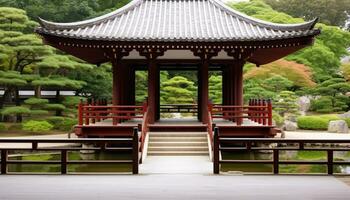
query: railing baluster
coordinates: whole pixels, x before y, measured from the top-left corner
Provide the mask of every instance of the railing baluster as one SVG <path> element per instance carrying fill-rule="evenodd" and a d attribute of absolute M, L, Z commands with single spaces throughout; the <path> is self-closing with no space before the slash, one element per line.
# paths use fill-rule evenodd
<path fill-rule="evenodd" d="M 90 120 L 89 116 L 90 118 L 89 107 L 89 103 L 87 100 L 86 103 L 83 110 L 84 110 L 85 114 L 85 125 L 89 125 Z"/>
<path fill-rule="evenodd" d="M 138 128 L 135 127 L 133 131 L 133 138 L 132 145 L 133 143 L 132 147 L 133 161 L 132 167 L 133 171 L 132 169 L 133 174 L 138 174 L 139 172 L 139 147 L 138 132 Z"/>
<path fill-rule="evenodd" d="M 279 150 L 277 149 L 273 149 L 273 173 L 275 174 L 279 174 Z"/>
<path fill-rule="evenodd" d="M 8 165 L 7 167 L 8 155 L 8 151 L 4 149 L 2 150 L 1 151 L 1 174 L 7 174 L 7 169 Z"/>
<path fill-rule="evenodd" d="M 219 150 L 220 151 L 219 147 L 220 145 L 219 136 L 219 132 L 218 127 L 215 127 L 214 130 L 214 143 L 213 160 L 213 170 L 214 174 L 219 174 L 220 172 L 220 154 Z"/>
<path fill-rule="evenodd" d="M 65 149 L 61 150 L 61 174 L 67 174 L 67 164 L 68 154 L 67 150 L 63 150 Z"/>
<path fill-rule="evenodd" d="M 78 125 L 81 125 L 79 126 L 83 125 L 83 114 L 84 116 L 83 109 L 83 100 L 80 100 L 80 102 L 78 106 Z"/>
<path fill-rule="evenodd" d="M 333 150 L 328 150 L 327 153 L 327 169 L 328 169 L 327 171 L 329 175 L 332 175 L 333 173 L 333 167 L 334 157 Z"/>
<path fill-rule="evenodd" d="M 268 126 L 272 126 L 273 125 L 272 120 L 273 116 L 272 109 L 272 102 L 269 98 L 267 105 L 268 115 Z"/>

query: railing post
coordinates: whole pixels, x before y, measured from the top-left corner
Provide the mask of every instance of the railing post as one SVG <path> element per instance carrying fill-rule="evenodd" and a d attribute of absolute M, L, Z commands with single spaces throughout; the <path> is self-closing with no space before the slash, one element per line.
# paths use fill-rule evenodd
<path fill-rule="evenodd" d="M 89 103 L 87 100 L 84 108 L 85 116 L 85 125 L 89 125 L 90 119 L 89 107 Z"/>
<path fill-rule="evenodd" d="M 334 158 L 333 150 L 328 150 L 327 153 L 327 169 L 328 169 L 327 171 L 329 175 L 333 175 L 333 163 L 334 161 L 333 156 Z"/>
<path fill-rule="evenodd" d="M 8 155 L 8 151 L 3 149 L 2 151 L 1 149 L 1 174 L 7 174 L 7 170 L 8 172 L 7 167 Z"/>
<path fill-rule="evenodd" d="M 215 127 L 214 130 L 214 144 L 213 161 L 213 170 L 214 174 L 219 174 L 220 172 L 220 165 L 219 161 L 220 157 L 219 157 L 220 155 L 219 150 L 220 152 L 219 145 L 220 147 L 219 135 L 219 131 L 218 127 Z"/>
<path fill-rule="evenodd" d="M 263 117 L 262 120 L 264 127 L 267 123 L 267 117 L 268 117 L 267 113 L 266 113 L 268 109 L 267 104 L 265 99 L 262 100 L 262 106 L 265 107 L 261 109 L 263 113 L 262 116 Z"/>
<path fill-rule="evenodd" d="M 99 111 L 97 112 L 97 119 L 96 117 L 98 123 L 99 122 L 101 121 L 100 114 L 99 112 L 102 110 L 99 108 L 95 110 Z M 102 104 L 101 99 L 98 99 L 97 102 L 97 106 L 103 105 Z"/>
<path fill-rule="evenodd" d="M 272 114 L 273 116 L 272 111 L 272 102 L 270 98 L 267 103 L 268 117 L 268 126 L 272 126 L 272 119 L 273 117 Z"/>
<path fill-rule="evenodd" d="M 277 149 L 273 149 L 273 173 L 275 174 L 279 174 L 279 150 Z"/>
<path fill-rule="evenodd" d="M 92 107 L 91 109 L 92 115 L 92 124 L 95 124 L 96 122 L 96 115 L 95 111 L 96 111 L 94 107 L 95 105 L 96 107 L 96 103 L 94 98 L 93 98 L 91 103 Z"/>
<path fill-rule="evenodd" d="M 84 115 L 83 110 L 83 100 L 81 99 L 79 104 L 78 107 L 78 123 L 80 126 L 83 125 L 83 113 Z"/>
<path fill-rule="evenodd" d="M 139 146 L 138 133 L 138 129 L 136 126 L 133 131 L 133 137 L 132 146 L 133 162 L 132 173 L 134 174 L 138 174 L 139 172 Z"/>
<path fill-rule="evenodd" d="M 254 111 L 253 117 L 253 121 L 256 122 L 257 122 L 257 112 L 256 114 L 257 109 L 255 108 L 251 109 Z M 257 106 L 257 99 L 253 99 L 253 105 L 254 107 Z"/>
<path fill-rule="evenodd" d="M 67 174 L 67 162 L 68 154 L 67 150 L 61 150 L 61 174 Z"/>
<path fill-rule="evenodd" d="M 251 110 L 252 99 L 249 99 L 248 106 L 248 119 L 251 120 L 251 112 L 250 114 Z"/>

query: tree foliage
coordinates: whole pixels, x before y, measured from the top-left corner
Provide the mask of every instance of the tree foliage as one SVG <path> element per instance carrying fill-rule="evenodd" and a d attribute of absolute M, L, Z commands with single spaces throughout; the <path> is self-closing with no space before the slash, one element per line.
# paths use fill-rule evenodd
<path fill-rule="evenodd" d="M 292 16 L 297 17 L 303 18 L 307 20 L 311 20 L 315 18 L 315 17 L 319 17 L 321 22 L 329 25 L 340 26 L 344 26 L 347 19 L 350 14 L 350 4 L 348 0 L 306 0 L 308 1 L 302 0 L 263 0 L 270 5 L 276 10 L 281 11 L 279 12 L 284 12 Z"/>

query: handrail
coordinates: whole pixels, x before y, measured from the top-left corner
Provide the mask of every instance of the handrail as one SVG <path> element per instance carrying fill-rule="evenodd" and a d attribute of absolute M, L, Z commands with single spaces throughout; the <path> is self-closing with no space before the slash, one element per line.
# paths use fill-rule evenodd
<path fill-rule="evenodd" d="M 197 113 L 198 111 L 198 105 L 196 104 L 164 104 L 160 105 L 160 112 L 165 113 Z"/>
<path fill-rule="evenodd" d="M 211 112 L 212 114 L 212 104 L 209 104 L 208 109 L 208 133 L 212 149 L 210 150 L 213 150 L 214 141 L 212 140 L 214 140 L 213 129 L 213 120 Z"/>
<path fill-rule="evenodd" d="M 130 105 L 106 105 L 107 102 L 104 102 L 104 105 L 99 105 L 96 101 L 86 102 L 81 101 L 78 107 L 78 123 L 80 126 L 93 124 L 102 120 L 109 119 L 113 119 L 113 125 L 117 125 L 122 120 L 143 119 L 146 111 L 144 105 L 140 106 Z"/>
<path fill-rule="evenodd" d="M 140 146 L 140 150 L 139 150 L 141 154 L 140 159 L 140 163 L 142 163 L 144 149 L 146 137 L 149 130 L 148 126 L 149 122 L 150 113 L 148 109 L 147 103 L 144 103 L 143 107 L 144 111 L 144 113 L 142 125 L 141 129 Z"/>
<path fill-rule="evenodd" d="M 139 170 L 139 149 L 138 130 L 136 126 L 131 134 L 127 137 L 115 138 L 102 139 L 98 138 L 70 139 L 0 139 L 0 143 L 5 143 L 9 144 L 22 143 L 20 144 L 26 143 L 32 145 L 29 147 L 14 147 L 8 148 L 0 147 L 1 153 L 1 174 L 8 174 L 8 164 L 37 164 L 44 165 L 57 164 L 61 166 L 61 174 L 68 174 L 68 165 L 73 164 L 79 164 L 77 165 L 86 164 L 132 164 L 132 174 L 138 174 Z M 73 151 L 81 151 L 84 150 L 113 151 L 131 151 L 133 156 L 128 160 L 69 160 L 68 152 Z M 9 151 L 59 151 L 61 156 L 60 160 L 55 161 L 13 160 L 8 159 L 9 155 Z M 79 146 L 80 147 L 65 146 L 55 147 L 39 147 L 42 143 L 57 144 L 95 144 L 96 146 L 87 148 Z M 107 145 L 112 144 L 124 143 L 127 142 L 128 146 L 118 147 L 107 147 Z"/>
<path fill-rule="evenodd" d="M 269 164 L 273 165 L 273 174 L 279 174 L 279 165 L 284 164 L 303 165 L 307 164 L 312 165 L 327 165 L 328 173 L 330 175 L 334 173 L 333 168 L 336 165 L 349 165 L 350 162 L 346 161 L 338 161 L 334 160 L 334 151 L 350 151 L 350 140 L 336 139 L 287 139 L 255 138 L 236 138 L 228 136 L 224 134 L 221 135 L 217 126 L 214 130 L 214 144 L 213 161 L 214 159 L 213 170 L 214 174 L 220 174 L 220 164 L 226 163 L 235 164 Z M 232 152 L 233 151 L 271 151 L 273 155 L 271 160 L 226 160 L 220 156 L 222 151 Z M 279 155 L 279 151 L 323 151 L 327 152 L 327 161 L 302 160 L 280 160 Z M 329 144 L 331 147 L 315 147 L 315 144 Z M 334 144 L 346 144 L 346 146 L 334 147 Z M 264 144 L 264 147 L 253 146 L 258 144 Z M 242 147 L 238 145 L 242 143 Z"/>
<path fill-rule="evenodd" d="M 212 120 L 216 118 L 224 119 L 229 120 L 236 121 L 237 125 L 241 126 L 245 118 L 264 126 L 272 126 L 272 104 L 270 100 L 260 100 L 254 99 L 249 101 L 249 105 L 242 106 L 232 105 L 220 105 L 216 104 L 208 106 L 212 109 L 210 109 L 211 115 Z"/>

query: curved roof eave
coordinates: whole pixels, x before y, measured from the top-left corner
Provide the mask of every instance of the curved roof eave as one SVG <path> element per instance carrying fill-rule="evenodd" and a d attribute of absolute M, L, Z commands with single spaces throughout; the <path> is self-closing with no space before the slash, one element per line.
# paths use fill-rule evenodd
<path fill-rule="evenodd" d="M 318 17 L 308 22 L 296 24 L 281 24 L 269 22 L 255 18 L 249 16 L 245 14 L 233 9 L 221 2 L 217 0 L 208 0 L 220 8 L 227 13 L 250 23 L 269 28 L 283 31 L 304 30 L 309 30 L 313 29 L 315 25 L 318 21 Z M 110 13 L 91 19 L 78 22 L 66 23 L 58 23 L 49 21 L 39 18 L 39 22 L 42 27 L 46 29 L 53 30 L 57 30 L 72 29 L 76 28 L 80 26 L 88 26 L 102 22 L 108 20 L 124 13 L 137 6 L 145 0 L 132 0 L 131 2 L 124 6 Z"/>

